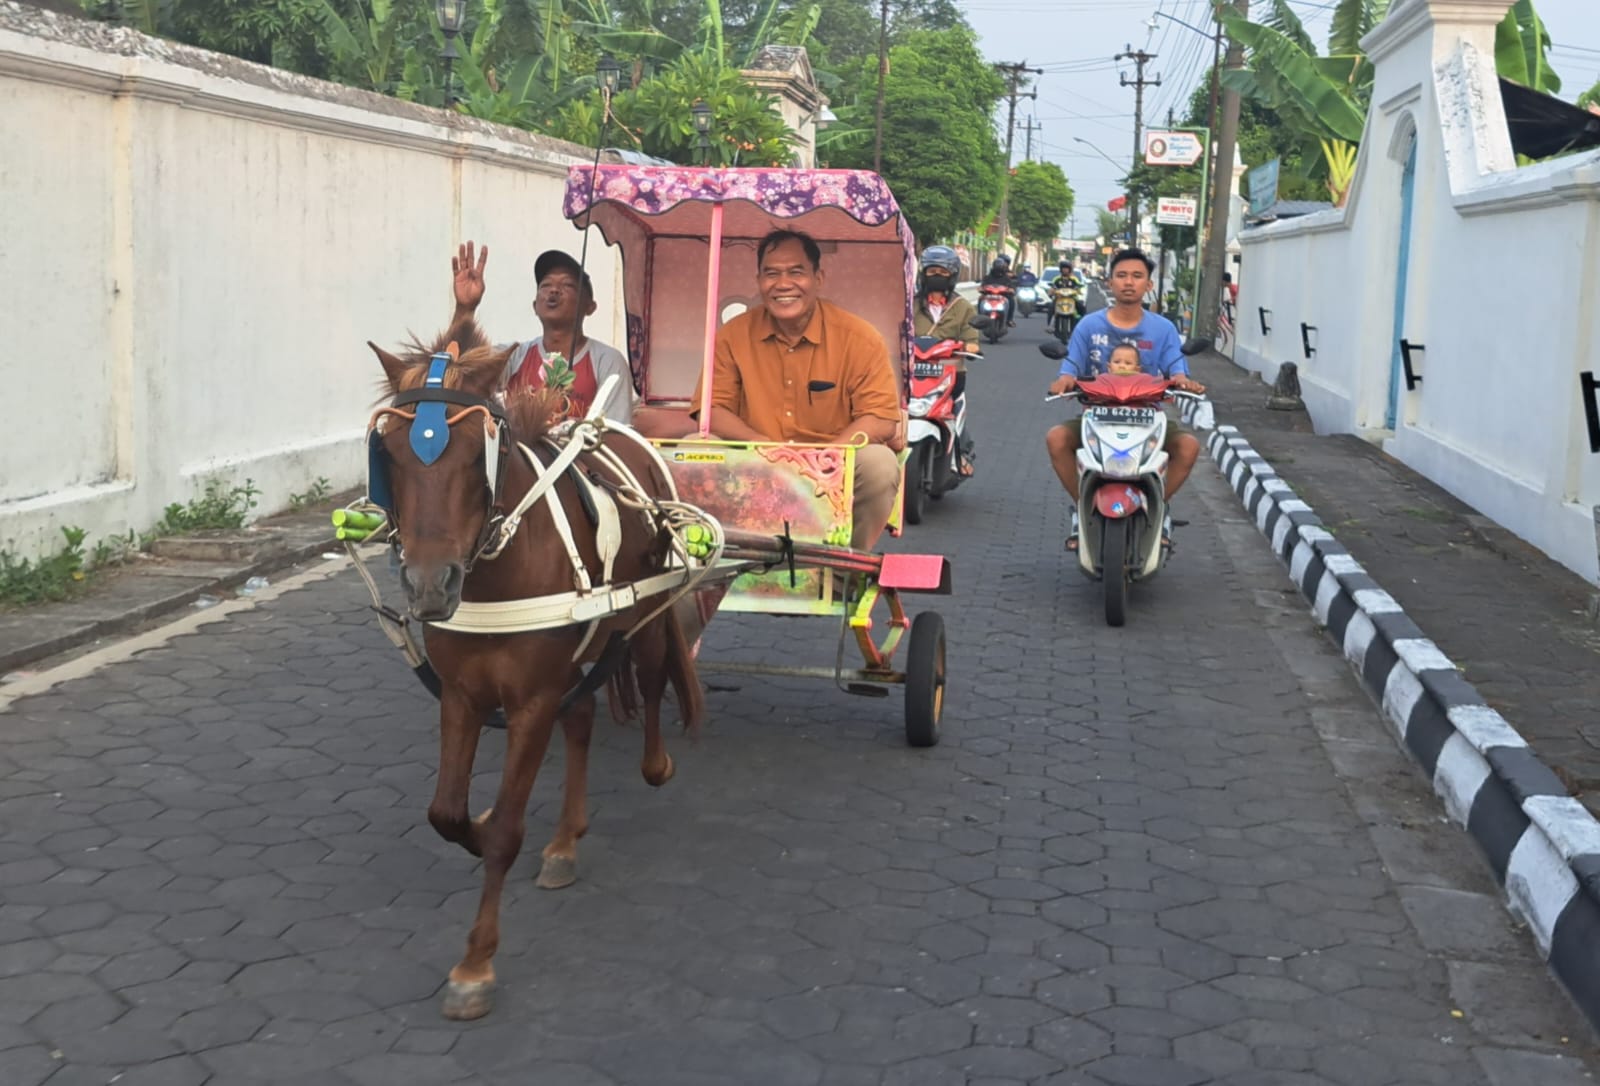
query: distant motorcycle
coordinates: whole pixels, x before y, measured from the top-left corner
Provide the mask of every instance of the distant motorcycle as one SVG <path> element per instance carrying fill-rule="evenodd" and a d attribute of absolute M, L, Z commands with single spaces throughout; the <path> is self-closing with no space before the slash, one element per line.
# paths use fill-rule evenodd
<path fill-rule="evenodd" d="M 1059 279 L 1051 292 L 1051 332 L 1063 344 L 1069 341 L 1083 310 L 1082 289 L 1076 282 L 1065 284 Z"/>
<path fill-rule="evenodd" d="M 924 336 L 913 340 L 910 382 L 908 446 L 911 451 L 906 467 L 904 513 L 907 524 L 920 524 L 927 499 L 936 501 L 968 479 L 961 471 L 962 462 L 971 455 L 971 442 L 966 433 L 967 406 L 965 392 L 955 395 L 959 360 L 981 360 L 983 355 L 967 351 L 962 341 Z"/>
<path fill-rule="evenodd" d="M 980 287 L 977 310 L 986 323 L 983 328 L 983 333 L 990 343 L 997 343 L 1004 337 L 1009 325 L 1008 313 L 1012 288 L 996 285 L 985 285 Z"/>
<path fill-rule="evenodd" d="M 1040 285 L 1025 285 L 1018 288 L 1016 295 L 1018 314 L 1024 318 L 1028 317 L 1037 309 L 1043 308 L 1044 288 Z"/>

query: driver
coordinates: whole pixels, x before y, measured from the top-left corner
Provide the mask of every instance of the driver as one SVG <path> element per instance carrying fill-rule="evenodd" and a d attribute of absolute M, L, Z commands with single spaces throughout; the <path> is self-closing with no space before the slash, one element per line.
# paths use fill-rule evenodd
<path fill-rule="evenodd" d="M 1049 388 L 1052 395 L 1072 391 L 1079 381 L 1104 373 L 1114 348 L 1127 344 L 1138 350 L 1144 373 L 1176 380 L 1176 389 L 1203 394 L 1204 386 L 1190 379 L 1177 330 L 1167 318 L 1144 310 L 1142 300 L 1150 288 L 1154 262 L 1140 249 L 1125 249 L 1111 258 L 1109 279 L 1112 305 L 1083 317 L 1072 336 L 1058 376 Z M 1077 502 L 1079 497 L 1076 453 L 1081 444 L 1081 417 L 1050 428 L 1045 441 L 1053 469 L 1074 502 L 1068 550 L 1076 549 L 1078 528 Z M 1169 420 L 1164 448 L 1169 457 L 1166 478 L 1166 496 L 1169 500 L 1182 487 L 1198 458 L 1201 444 L 1191 431 L 1176 420 Z"/>
<path fill-rule="evenodd" d="M 584 418 L 606 378 L 615 374 L 619 379 L 602 408 L 602 415 L 615 422 L 631 423 L 637 396 L 628 360 L 619 350 L 584 335 L 583 320 L 597 311 L 592 282 L 577 260 L 561 250 L 549 250 L 538 256 L 534 266 L 536 289 L 532 307 L 542 326 L 542 336 L 514 344 L 505 372 L 505 390 L 543 388 L 552 356 L 560 355 L 571 369 L 568 378 L 569 417 Z M 488 254 L 487 245 L 477 249 L 469 239 L 451 260 L 456 311 L 452 321 L 473 317 L 485 291 L 484 271 Z"/>
<path fill-rule="evenodd" d="M 824 283 L 820 247 L 808 234 L 780 228 L 767 235 L 757 246 L 757 280 L 763 303 L 725 322 L 716 336 L 709 430 L 720 439 L 761 442 L 793 442 L 858 445 L 855 460 L 852 548 L 871 550 L 887 524 L 900 483 L 900 464 L 891 443 L 904 443 L 899 382 L 884 338 L 869 322 L 817 296 Z M 693 417 L 698 417 L 702 389 L 695 390 Z"/>
<path fill-rule="evenodd" d="M 1015 301 L 1016 279 L 1010 269 L 1010 258 L 1002 253 L 992 263 L 988 273 L 979 285 L 986 287 L 993 286 L 1005 287 L 1008 292 L 1006 315 L 1007 327 L 1015 327 Z"/>
<path fill-rule="evenodd" d="M 950 246 L 936 245 L 925 249 L 921 257 L 918 289 L 913 311 L 914 335 L 942 340 L 949 339 L 961 340 L 967 352 L 980 354 L 979 331 L 972 323 L 978 316 L 975 306 L 956 293 L 955 286 L 962 267 L 958 254 Z M 964 429 L 961 453 L 963 474 L 972 475 L 971 461 L 974 444 L 970 417 Z M 967 378 L 967 362 L 958 354 L 954 359 L 956 374 L 951 393 L 953 400 L 963 396 Z"/>

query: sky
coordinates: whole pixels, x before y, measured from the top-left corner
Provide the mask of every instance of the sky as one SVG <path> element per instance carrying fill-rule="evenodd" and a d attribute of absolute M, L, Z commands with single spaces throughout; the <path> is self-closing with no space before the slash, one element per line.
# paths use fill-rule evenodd
<path fill-rule="evenodd" d="M 1160 17 L 1153 33 L 1147 25 L 1157 12 L 1204 28 L 1210 0 L 956 0 L 981 38 L 980 47 L 991 62 L 1023 62 L 1046 71 L 1036 78 L 1037 101 L 1019 99 L 1013 160 L 1023 160 L 1030 114 L 1039 127 L 1033 133 L 1035 155 L 1055 162 L 1063 168 L 1077 195 L 1076 233 L 1082 235 L 1094 229 L 1094 211 L 1120 192 L 1118 183 L 1133 155 L 1134 88 L 1119 86 L 1119 72 L 1133 79 L 1133 63 L 1111 59 L 1130 45 L 1158 56 L 1146 68 L 1146 79 L 1161 78 L 1161 86 L 1145 88 L 1145 117 L 1163 122 L 1169 107 L 1181 115 L 1191 89 L 1210 71 L 1211 40 Z M 1563 78 L 1562 96 L 1570 101 L 1600 79 L 1600 20 L 1593 17 L 1597 0 L 1537 0 L 1536 6 L 1553 38 L 1552 67 Z M 1315 42 L 1326 43 L 1333 0 L 1290 0 Z M 1087 140 L 1118 163 L 1114 165 L 1077 139 Z"/>

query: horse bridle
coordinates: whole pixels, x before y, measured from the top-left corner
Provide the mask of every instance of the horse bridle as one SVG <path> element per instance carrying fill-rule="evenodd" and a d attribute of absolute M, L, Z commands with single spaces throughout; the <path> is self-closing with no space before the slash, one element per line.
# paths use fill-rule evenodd
<path fill-rule="evenodd" d="M 396 394 L 389 404 L 373 412 L 368 429 L 368 499 L 383 509 L 391 524 L 390 544 L 399 549 L 398 524 L 389 477 L 391 459 L 383 443 L 382 422 L 391 416 L 405 421 L 409 427 L 408 440 L 414 454 L 426 466 L 436 462 L 448 445 L 452 428 L 466 417 L 482 414 L 485 432 L 484 465 L 487 482 L 485 518 L 479 536 L 464 562 L 464 574 L 469 572 L 497 536 L 504 513 L 500 508 L 501 488 L 510 444 L 502 439 L 508 427 L 504 409 L 497 401 L 443 385 L 445 371 L 455 358 L 452 353 L 440 352 L 430 357 L 428 373 L 422 386 Z M 449 406 L 460 408 L 452 414 L 447 410 Z"/>

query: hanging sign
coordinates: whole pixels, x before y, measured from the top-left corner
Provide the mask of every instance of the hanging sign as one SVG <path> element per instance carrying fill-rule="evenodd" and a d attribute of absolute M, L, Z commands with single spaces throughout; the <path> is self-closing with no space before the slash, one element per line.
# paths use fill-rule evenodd
<path fill-rule="evenodd" d="M 1162 197 L 1158 201 L 1156 219 L 1158 224 L 1189 227 L 1196 226 L 1198 214 L 1198 201 L 1194 199 Z"/>
<path fill-rule="evenodd" d="M 1186 167 L 1198 163 L 1204 155 L 1204 145 L 1200 134 L 1186 131 L 1167 131 L 1156 130 L 1145 133 L 1145 163 L 1149 165 Z"/>

